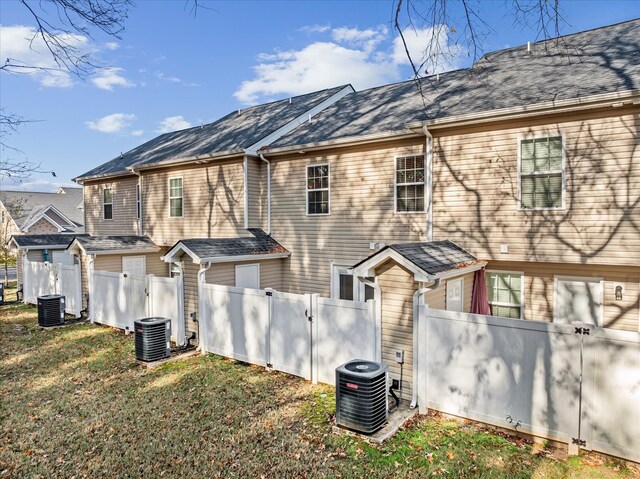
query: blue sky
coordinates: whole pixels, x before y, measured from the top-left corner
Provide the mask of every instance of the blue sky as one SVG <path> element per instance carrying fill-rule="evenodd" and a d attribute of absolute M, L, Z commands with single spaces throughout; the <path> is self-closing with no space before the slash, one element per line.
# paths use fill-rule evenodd
<path fill-rule="evenodd" d="M 4 110 L 34 121 L 23 126 L 4 141 L 22 152 L 1 151 L 2 159 L 27 159 L 58 175 L 35 174 L 19 183 L 0 178 L 0 188 L 50 190 L 165 131 L 206 123 L 244 106 L 351 82 L 357 90 L 410 78 L 411 72 L 392 26 L 393 8 L 391 1 L 205 2 L 194 18 L 183 0 L 139 0 L 129 15 L 120 40 L 100 35 L 93 39 L 78 38 L 78 44 L 103 65 L 84 81 L 62 73 L 22 75 L 0 72 L 0 101 Z M 565 34 L 640 17 L 640 3 L 632 1 L 561 1 L 566 21 L 560 31 Z M 51 60 L 28 49 L 27 39 L 34 21 L 16 0 L 0 0 L 0 59 L 9 57 L 47 66 Z M 482 15 L 494 31 L 484 41 L 485 52 L 536 40 L 536 32 L 514 24 L 502 1 L 484 1 L 480 5 Z M 468 66 L 472 60 L 464 46 L 451 47 L 452 55 L 431 67 L 432 71 Z M 424 41 L 427 31 L 409 39 L 415 49 Z"/>

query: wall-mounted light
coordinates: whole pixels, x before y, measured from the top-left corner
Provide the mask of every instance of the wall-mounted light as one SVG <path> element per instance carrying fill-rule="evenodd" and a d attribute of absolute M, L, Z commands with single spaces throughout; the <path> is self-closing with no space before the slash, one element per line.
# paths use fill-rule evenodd
<path fill-rule="evenodd" d="M 618 300 L 622 300 L 623 298 L 623 289 L 622 285 L 616 285 L 615 288 L 615 299 Z"/>

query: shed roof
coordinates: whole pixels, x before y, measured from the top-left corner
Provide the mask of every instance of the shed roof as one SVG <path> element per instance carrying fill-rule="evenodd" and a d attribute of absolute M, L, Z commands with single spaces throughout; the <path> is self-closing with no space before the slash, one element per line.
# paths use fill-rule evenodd
<path fill-rule="evenodd" d="M 79 236 L 67 247 L 74 252 L 80 248 L 85 254 L 113 254 L 123 252 L 145 252 L 158 251 L 160 248 L 155 245 L 147 236 L 124 235 L 122 236 Z"/>
<path fill-rule="evenodd" d="M 392 244 L 386 246 L 353 266 L 354 273 L 359 276 L 367 276 L 366 271 L 376 267 L 389 259 L 393 259 L 407 267 L 419 276 L 422 281 L 430 280 L 450 272 L 476 266 L 480 268 L 486 264 L 451 241 L 440 241 Z"/>
<path fill-rule="evenodd" d="M 169 250 L 165 256 L 165 261 L 169 262 L 174 260 L 177 255 L 184 253 L 190 256 L 195 263 L 225 261 L 242 258 L 257 260 L 262 258 L 281 257 L 291 254 L 279 243 L 260 229 L 248 229 L 254 237 L 226 238 L 207 238 L 185 239 L 181 240 Z"/>
<path fill-rule="evenodd" d="M 18 249 L 54 249 L 56 248 L 63 249 L 67 248 L 74 239 L 85 235 L 61 234 L 47 234 L 43 235 L 13 235 L 9 243 L 15 244 Z"/>

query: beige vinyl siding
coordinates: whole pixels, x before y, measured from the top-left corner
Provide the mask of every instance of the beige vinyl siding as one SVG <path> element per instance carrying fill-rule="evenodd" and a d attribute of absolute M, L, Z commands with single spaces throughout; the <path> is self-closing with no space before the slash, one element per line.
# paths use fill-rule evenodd
<path fill-rule="evenodd" d="M 122 258 L 128 256 L 145 256 L 145 267 L 147 275 L 153 274 L 153 275 L 161 277 L 169 277 L 169 264 L 161 260 L 161 256 L 168 250 L 166 248 L 156 253 L 141 254 L 133 252 L 130 254 L 113 254 L 115 255 L 106 254 L 96 255 L 94 263 L 94 269 L 97 270 L 113 272 L 122 272 Z"/>
<path fill-rule="evenodd" d="M 143 215 L 143 231 L 158 245 L 172 246 L 179 240 L 188 238 L 227 237 L 246 236 L 251 235 L 244 228 L 244 179 L 243 158 L 235 160 L 216 161 L 205 165 L 156 170 L 145 172 L 142 177 Z M 183 177 L 183 217 L 169 217 L 169 195 L 168 186 L 169 178 Z"/>
<path fill-rule="evenodd" d="M 480 258 L 514 261 L 532 261 L 640 265 L 640 235 L 632 219 L 640 217 L 640 151 L 637 143 L 639 110 L 637 106 L 625 109 L 612 109 L 607 113 L 592 113 L 588 115 L 556 117 L 550 119 L 445 131 L 434 130 L 434 183 L 433 200 L 434 240 L 450 239 Z M 519 138 L 554 136 L 563 135 L 566 154 L 566 210 L 518 210 L 518 142 Z M 509 255 L 500 253 L 500 244 L 509 244 Z"/>
<path fill-rule="evenodd" d="M 137 176 L 124 176 L 105 181 L 85 183 L 84 188 L 85 210 L 86 223 L 85 228 L 87 233 L 93 236 L 106 235 L 139 235 L 138 227 L 136 195 Z M 109 220 L 103 219 L 103 192 L 104 188 L 111 188 L 113 197 L 113 219 Z"/>
<path fill-rule="evenodd" d="M 259 158 L 247 157 L 247 186 L 248 208 L 248 225 L 252 228 L 263 228 L 262 210 L 266 211 L 266 198 L 263 198 L 261 175 L 262 162 Z"/>
<path fill-rule="evenodd" d="M 289 259 L 285 260 L 283 290 L 297 293 L 315 292 L 330 297 L 331 261 L 341 264 L 352 264 L 374 253 L 370 248 L 370 242 L 389 244 L 399 242 L 426 241 L 426 213 L 394 214 L 394 157 L 398 155 L 420 154 L 425 151 L 422 139 L 340 149 L 327 152 L 316 152 L 302 156 L 298 154 L 282 159 L 272 158 L 272 236 L 293 253 Z M 306 216 L 306 165 L 330 163 L 330 215 Z"/>
<path fill-rule="evenodd" d="M 608 266 L 594 265 L 577 265 L 553 263 L 528 263 L 497 261 L 492 261 L 488 264 L 487 269 L 520 272 L 524 272 L 524 319 L 552 322 L 554 310 L 554 276 L 563 276 L 593 278 L 601 278 L 604 282 L 604 326 L 610 328 L 634 331 L 638 331 L 640 292 L 640 269 L 636 267 Z M 615 300 L 614 285 L 619 282 L 625 284 L 625 292 L 622 300 Z"/>
<path fill-rule="evenodd" d="M 26 234 L 31 234 L 35 235 L 42 234 L 58 234 L 59 232 L 58 228 L 49 221 L 44 218 L 41 218 L 29 228 Z"/>

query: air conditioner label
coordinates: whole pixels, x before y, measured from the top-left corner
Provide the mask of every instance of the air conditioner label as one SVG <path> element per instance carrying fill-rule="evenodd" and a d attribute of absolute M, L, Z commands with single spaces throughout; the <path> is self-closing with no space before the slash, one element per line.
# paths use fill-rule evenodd
<path fill-rule="evenodd" d="M 352 389 L 356 389 L 356 390 L 360 387 L 356 384 L 350 383 L 346 383 L 346 387 Z"/>

